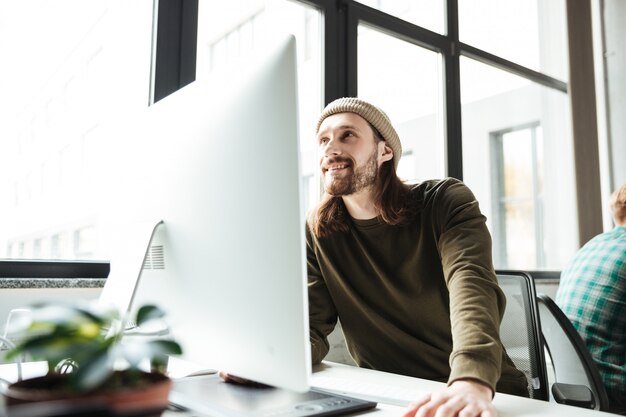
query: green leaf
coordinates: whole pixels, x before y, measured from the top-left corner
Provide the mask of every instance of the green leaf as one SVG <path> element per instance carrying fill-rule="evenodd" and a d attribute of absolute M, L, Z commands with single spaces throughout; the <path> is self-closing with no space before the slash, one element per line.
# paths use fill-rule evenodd
<path fill-rule="evenodd" d="M 152 356 L 159 354 L 178 355 L 182 354 L 182 349 L 180 345 L 176 342 L 171 340 L 153 340 L 149 342 L 151 348 L 151 352 Z"/>
<path fill-rule="evenodd" d="M 165 315 L 164 311 L 158 307 L 154 305 L 144 305 L 138 310 L 136 320 L 137 325 L 140 326 L 145 323 L 152 320 L 156 319 L 161 318 Z"/>
<path fill-rule="evenodd" d="M 74 388 L 78 391 L 86 391 L 98 387 L 103 384 L 108 377 L 113 373 L 113 365 L 114 359 L 111 351 L 107 345 L 99 346 L 94 352 L 90 353 L 88 361 L 80 365 L 78 369 L 72 376 L 72 381 Z"/>

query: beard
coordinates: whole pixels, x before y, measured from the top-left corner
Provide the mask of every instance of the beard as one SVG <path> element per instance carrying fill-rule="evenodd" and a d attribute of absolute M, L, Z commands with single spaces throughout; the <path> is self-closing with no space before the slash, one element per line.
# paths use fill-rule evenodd
<path fill-rule="evenodd" d="M 326 193 L 335 197 L 354 194 L 362 190 L 373 186 L 376 182 L 378 174 L 377 152 L 375 150 L 363 166 L 355 167 L 355 161 L 351 159 L 339 157 L 333 158 L 332 162 L 345 162 L 349 163 L 348 172 L 342 177 L 336 177 L 324 175 L 324 186 Z"/>

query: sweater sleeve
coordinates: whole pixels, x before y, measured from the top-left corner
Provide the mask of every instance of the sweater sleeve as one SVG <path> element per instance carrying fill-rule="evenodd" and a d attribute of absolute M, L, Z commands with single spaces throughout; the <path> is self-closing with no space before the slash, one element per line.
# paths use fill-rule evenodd
<path fill-rule="evenodd" d="M 499 334 L 499 328 L 506 301 L 505 297 L 498 284 L 492 261 L 492 241 L 484 217 L 472 192 L 460 181 L 450 180 L 437 196 L 440 201 L 435 206 L 439 208 L 435 223 L 439 231 L 438 247 L 450 296 L 450 315 L 453 343 L 453 348 L 449 359 L 451 370 L 448 384 L 460 379 L 469 378 L 481 381 L 491 387 L 493 392 L 501 373 L 502 349 Z"/>
<path fill-rule="evenodd" d="M 327 337 L 333 330 L 337 322 L 337 312 L 322 275 L 316 255 L 314 238 L 307 224 L 306 229 L 306 244 L 308 287 L 309 313 L 310 338 L 312 358 L 312 364 L 315 365 L 323 360 L 329 350 L 329 345 Z"/>

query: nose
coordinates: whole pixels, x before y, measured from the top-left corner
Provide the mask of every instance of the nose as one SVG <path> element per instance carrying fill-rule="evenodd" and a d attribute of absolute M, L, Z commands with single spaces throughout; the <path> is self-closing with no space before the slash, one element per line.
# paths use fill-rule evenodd
<path fill-rule="evenodd" d="M 323 152 L 325 157 L 334 156 L 340 154 L 341 152 L 338 141 L 337 142 L 334 138 L 330 138 L 326 144 L 325 143 Z"/>

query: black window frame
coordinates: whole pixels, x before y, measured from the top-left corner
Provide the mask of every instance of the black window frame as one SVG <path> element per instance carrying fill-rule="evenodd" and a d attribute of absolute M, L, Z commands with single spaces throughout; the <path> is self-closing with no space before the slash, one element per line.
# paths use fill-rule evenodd
<path fill-rule="evenodd" d="M 196 77 L 198 14 L 199 0 L 161 0 L 155 2 L 155 10 L 153 18 L 155 30 L 153 34 L 153 49 L 154 53 L 153 60 L 151 97 L 150 104 L 154 103 L 194 81 Z"/>

